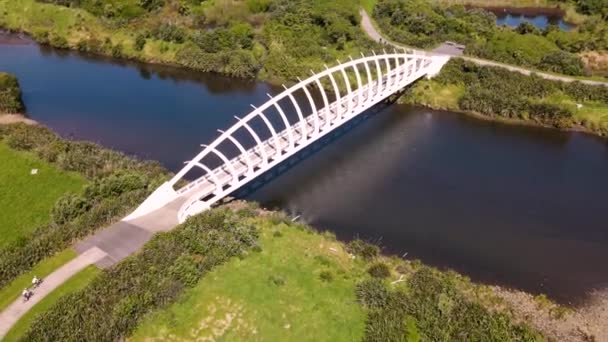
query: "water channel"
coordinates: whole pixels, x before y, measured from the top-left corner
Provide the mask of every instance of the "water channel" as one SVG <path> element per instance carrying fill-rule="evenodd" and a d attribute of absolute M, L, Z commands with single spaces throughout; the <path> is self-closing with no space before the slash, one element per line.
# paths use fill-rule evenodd
<path fill-rule="evenodd" d="M 374 111 L 327 144 L 246 196 L 265 205 L 281 208 L 318 228 L 332 231 L 345 240 L 357 237 L 381 242 L 386 251 L 444 268 L 451 268 L 478 281 L 508 286 L 536 293 L 544 293 L 564 303 L 581 304 L 592 290 L 608 288 L 608 222 L 608 141 L 577 133 L 566 133 L 545 129 L 504 125 L 477 120 L 458 114 L 391 104 L 383 109 Z M 27 41 L 4 38 L 0 44 L 0 70 L 16 74 L 20 79 L 29 116 L 66 137 L 89 140 L 144 158 L 155 159 L 174 171 L 199 150 L 199 145 L 214 140 L 218 129 L 225 129 L 234 123 L 234 115 L 243 116 L 250 111 L 250 104 L 260 105 L 267 99 L 266 93 L 276 94 L 280 89 L 261 82 L 249 82 L 165 67 L 121 62 L 40 47 Z"/>

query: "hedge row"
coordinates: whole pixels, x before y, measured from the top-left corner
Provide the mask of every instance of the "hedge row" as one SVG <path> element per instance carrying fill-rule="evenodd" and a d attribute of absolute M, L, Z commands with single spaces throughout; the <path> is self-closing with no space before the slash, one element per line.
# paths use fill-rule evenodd
<path fill-rule="evenodd" d="M 37 319 L 22 339 L 28 341 L 121 341 L 132 332 L 141 318 L 147 313 L 164 307 L 173 302 L 183 290 L 196 284 L 201 277 L 212 268 L 235 256 L 244 256 L 252 247 L 256 246 L 258 234 L 256 229 L 232 211 L 225 209 L 216 209 L 191 218 L 171 232 L 157 234 L 144 248 L 141 252 L 126 259 L 115 267 L 105 271 L 84 290 L 62 298 L 48 311 Z"/>
<path fill-rule="evenodd" d="M 82 195 L 67 194 L 58 200 L 51 212 L 51 222 L 36 228 L 31 234 L 0 249 L 0 288 L 45 258 L 70 246 L 74 241 L 118 220 L 143 201 L 166 177 L 164 169 L 155 163 L 138 161 L 120 153 L 105 149 L 93 143 L 69 141 L 62 139 L 44 127 L 23 125 L 0 125 L 0 139 L 15 149 L 30 151 L 36 154 L 42 159 L 64 170 L 79 172 L 91 180 Z"/>
<path fill-rule="evenodd" d="M 441 273 L 423 265 L 402 286 L 389 288 L 384 280 L 377 278 L 366 280 L 358 285 L 356 291 L 359 302 L 368 310 L 364 341 L 483 341 L 537 341 L 542 338 L 526 325 L 514 323 L 509 316 L 499 313 L 490 312 L 480 304 L 469 300 L 458 287 L 458 278 L 450 272 Z"/>
<path fill-rule="evenodd" d="M 18 81 L 16 77 L 10 74 L 0 72 L 0 114 L 11 114 L 20 113 L 24 112 L 24 107 L 21 96 L 21 92 L 20 87 Z"/>

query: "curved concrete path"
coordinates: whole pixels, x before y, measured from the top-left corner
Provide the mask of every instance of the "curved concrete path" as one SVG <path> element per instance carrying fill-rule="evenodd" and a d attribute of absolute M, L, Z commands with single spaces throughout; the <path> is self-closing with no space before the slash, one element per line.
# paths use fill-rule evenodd
<path fill-rule="evenodd" d="M 537 71 L 484 59 L 466 56 L 462 56 L 462 51 L 456 49 L 449 45 L 445 44 L 431 51 L 435 54 L 444 54 L 453 57 L 459 57 L 479 65 L 499 67 L 512 71 L 528 75 L 534 74 L 545 79 L 567 82 L 572 82 L 577 81 L 586 84 L 608 86 L 608 82 L 584 79 L 579 79 L 572 77 L 560 75 L 556 75 Z M 389 44 L 395 48 L 411 50 L 418 54 L 427 54 L 429 51 L 422 50 L 398 44 L 387 39 L 377 30 L 368 14 L 364 9 L 360 9 L 361 20 L 361 24 L 364 31 L 372 40 Z"/>
<path fill-rule="evenodd" d="M 51 274 L 44 278 L 42 283 L 37 288 L 33 290 L 33 295 L 28 301 L 24 301 L 21 296 L 2 312 L 0 314 L 0 340 L 4 337 L 15 323 L 26 313 L 46 296 L 74 275 L 86 267 L 95 263 L 103 259 L 107 254 L 99 248 L 93 247 L 62 266 Z"/>
<path fill-rule="evenodd" d="M 140 250 L 153 236 L 157 232 L 170 230 L 178 225 L 177 212 L 185 200 L 181 197 L 163 207 L 144 216 L 131 220 L 122 220 L 92 235 L 77 243 L 73 248 L 80 254 L 75 258 L 44 278 L 42 284 L 33 291 L 34 295 L 26 303 L 21 296 L 0 313 L 0 341 L 19 319 L 47 295 L 81 270 L 90 265 L 94 265 L 103 269 L 111 266 Z"/>

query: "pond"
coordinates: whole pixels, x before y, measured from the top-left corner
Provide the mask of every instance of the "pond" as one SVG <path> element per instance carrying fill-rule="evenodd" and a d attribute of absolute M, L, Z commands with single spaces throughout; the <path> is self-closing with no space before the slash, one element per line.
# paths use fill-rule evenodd
<path fill-rule="evenodd" d="M 270 179 L 236 194 L 283 210 L 318 228 L 332 231 L 344 240 L 359 237 L 380 242 L 387 252 L 422 261 L 441 268 L 451 268 L 478 281 L 547 294 L 562 303 L 582 303 L 594 289 L 608 288 L 608 230 L 606 222 L 608 182 L 608 143 L 604 140 L 577 133 L 566 133 L 545 129 L 504 125 L 477 120 L 458 114 L 397 105 L 370 111 L 364 118 L 300 158 L 294 166 L 272 175 Z M 66 137 L 91 140 L 136 156 L 158 160 L 171 170 L 177 170 L 205 144 L 217 137 L 216 129 L 225 129 L 234 123 L 234 115 L 242 116 L 250 111 L 250 104 L 261 105 L 267 98 L 266 93 L 276 94 L 280 89 L 262 82 L 243 81 L 178 69 L 117 61 L 42 48 L 32 43 L 6 42 L 0 45 L 0 69 L 16 74 L 21 82 L 29 115 Z"/>
<path fill-rule="evenodd" d="M 571 31 L 575 26 L 569 23 L 564 20 L 564 12 L 558 8 L 533 8 L 488 7 L 484 7 L 484 9 L 493 13 L 496 15 L 496 24 L 499 26 L 505 26 L 515 28 L 522 22 L 528 22 L 530 23 L 539 29 L 544 30 L 550 25 L 555 25 L 564 31 Z"/>

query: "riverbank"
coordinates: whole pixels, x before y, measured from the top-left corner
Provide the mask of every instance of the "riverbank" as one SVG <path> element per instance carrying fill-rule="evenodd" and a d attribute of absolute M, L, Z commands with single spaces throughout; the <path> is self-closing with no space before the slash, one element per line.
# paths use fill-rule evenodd
<path fill-rule="evenodd" d="M 521 124 L 555 128 L 563 130 L 580 131 L 604 137 L 608 134 L 608 89 L 602 86 L 595 86 L 546 80 L 534 76 L 526 76 L 494 67 L 478 66 L 460 59 L 452 59 L 435 79 L 429 80 L 422 80 L 409 89 L 400 101 L 411 104 L 424 106 L 435 109 L 455 111 L 467 114 L 482 119 L 512 124 Z"/>
<path fill-rule="evenodd" d="M 135 4 L 126 0 L 117 1 L 116 8 L 109 6 L 102 8 L 94 4 L 82 3 L 83 8 L 62 6 L 31 0 L 1 0 L 0 5 L 0 26 L 15 31 L 26 32 L 38 42 L 58 48 L 69 49 L 126 59 L 180 66 L 207 72 L 213 72 L 232 77 L 267 80 L 275 83 L 288 82 L 307 74 L 312 70 L 322 70 L 325 65 L 370 50 L 378 45 L 358 35 L 357 3 L 347 0 L 333 2 L 313 3 L 298 2 L 284 8 L 272 7 L 264 3 L 258 5 L 241 2 L 220 3 L 206 2 L 198 4 L 191 2 L 177 6 L 160 3 L 148 4 Z M 309 17 L 319 17 L 317 21 L 310 21 Z"/>

